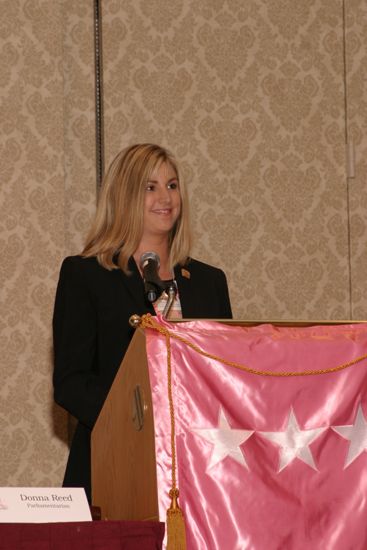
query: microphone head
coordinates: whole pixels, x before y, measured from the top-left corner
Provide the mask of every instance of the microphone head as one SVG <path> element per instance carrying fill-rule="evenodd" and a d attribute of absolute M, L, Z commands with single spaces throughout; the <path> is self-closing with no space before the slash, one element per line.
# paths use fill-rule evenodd
<path fill-rule="evenodd" d="M 157 265 L 157 269 L 159 269 L 160 265 L 160 259 L 158 255 L 154 252 L 150 251 L 152 252 L 146 252 L 141 255 L 140 260 L 140 268 L 142 269 L 146 266 L 148 261 L 150 260 L 156 263 Z"/>
<path fill-rule="evenodd" d="M 158 272 L 160 264 L 160 259 L 158 255 L 154 252 L 146 252 L 141 255 L 140 262 L 140 266 L 142 273 L 144 281 L 145 293 L 147 298 L 149 302 L 155 302 L 164 290 L 164 286 L 159 276 Z"/>

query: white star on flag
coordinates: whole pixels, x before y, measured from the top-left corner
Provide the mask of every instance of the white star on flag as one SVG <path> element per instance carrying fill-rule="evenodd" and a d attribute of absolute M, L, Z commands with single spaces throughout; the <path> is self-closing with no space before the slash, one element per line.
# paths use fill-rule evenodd
<path fill-rule="evenodd" d="M 347 468 L 362 452 L 367 450 L 367 424 L 360 402 L 354 423 L 355 424 L 340 426 L 332 426 L 332 429 L 344 438 L 349 440 L 350 442 L 349 448 L 344 468 Z"/>
<path fill-rule="evenodd" d="M 254 432 L 253 430 L 232 429 L 229 425 L 226 417 L 221 407 L 220 410 L 218 424 L 218 428 L 196 429 L 191 430 L 214 445 L 207 470 L 221 461 L 228 456 L 232 457 L 236 461 L 247 468 L 248 466 L 245 458 L 239 446 L 246 441 Z"/>
<path fill-rule="evenodd" d="M 292 407 L 291 409 L 287 425 L 285 431 L 273 432 L 269 432 L 261 431 L 257 432 L 266 438 L 272 441 L 281 447 L 279 466 L 278 472 L 282 471 L 287 466 L 296 458 L 298 458 L 316 470 L 317 470 L 313 457 L 309 448 L 309 445 L 328 427 L 323 427 L 305 430 L 300 429 Z"/>

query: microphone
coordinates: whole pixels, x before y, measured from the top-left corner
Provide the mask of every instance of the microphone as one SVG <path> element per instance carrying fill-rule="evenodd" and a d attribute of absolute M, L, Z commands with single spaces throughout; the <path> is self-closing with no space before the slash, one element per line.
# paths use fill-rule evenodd
<path fill-rule="evenodd" d="M 159 276 L 158 272 L 160 265 L 160 259 L 158 255 L 154 252 L 146 252 L 141 255 L 140 261 L 140 267 L 142 271 L 143 275 L 144 282 L 145 294 L 149 302 L 155 302 L 165 289 L 164 285 Z"/>

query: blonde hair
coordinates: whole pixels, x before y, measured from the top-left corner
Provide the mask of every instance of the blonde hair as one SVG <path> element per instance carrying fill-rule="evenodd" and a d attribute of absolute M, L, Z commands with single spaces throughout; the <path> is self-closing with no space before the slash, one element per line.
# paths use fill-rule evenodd
<path fill-rule="evenodd" d="M 114 158 L 105 175 L 94 221 L 87 236 L 86 243 L 81 255 L 85 257 L 96 256 L 101 265 L 110 270 L 120 267 L 124 272 L 128 274 L 128 261 L 137 249 L 143 233 L 144 213 L 144 201 L 146 186 L 153 171 L 163 163 L 169 163 L 176 173 L 178 179 L 181 198 L 181 209 L 179 217 L 171 232 L 169 239 L 169 260 L 171 269 L 176 264 L 183 264 L 188 260 L 191 242 L 189 223 L 188 200 L 187 191 L 184 184 L 180 179 L 176 160 L 170 152 L 160 146 L 148 143 L 133 145 L 123 150 Z M 118 253 L 117 266 L 115 261 Z"/>

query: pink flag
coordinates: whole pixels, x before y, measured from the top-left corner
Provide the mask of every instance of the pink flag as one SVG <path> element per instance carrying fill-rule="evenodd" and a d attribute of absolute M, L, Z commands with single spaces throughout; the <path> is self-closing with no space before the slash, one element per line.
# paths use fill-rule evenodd
<path fill-rule="evenodd" d="M 366 550 L 367 544 L 367 324 L 302 327 L 277 327 L 267 324 L 251 327 L 236 326 L 206 321 L 200 321 L 172 324 L 158 318 L 160 326 L 170 331 L 173 400 L 175 415 L 175 437 L 180 505 L 185 515 L 188 550 Z M 160 516 L 163 520 L 170 503 L 168 493 L 171 486 L 171 429 L 167 385 L 167 349 L 165 336 L 153 330 L 147 329 L 147 351 L 154 408 Z M 259 375 L 235 367 L 231 363 L 264 373 Z M 213 357 L 206 357 L 188 344 L 195 346 Z M 335 372 L 331 369 L 344 366 L 355 360 L 354 364 Z M 300 376 L 295 374 L 310 371 L 321 373 Z M 270 376 L 266 373 L 285 373 L 285 376 Z"/>

